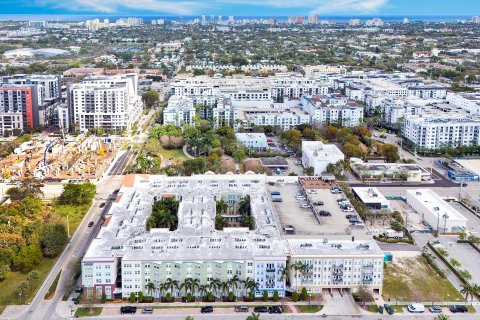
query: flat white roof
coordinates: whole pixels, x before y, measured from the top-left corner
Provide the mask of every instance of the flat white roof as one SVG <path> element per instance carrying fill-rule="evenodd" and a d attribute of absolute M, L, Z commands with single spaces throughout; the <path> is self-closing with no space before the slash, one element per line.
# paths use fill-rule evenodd
<path fill-rule="evenodd" d="M 436 216 L 441 215 L 442 219 L 445 219 L 445 215 L 447 221 L 451 220 L 456 221 L 467 221 L 468 219 L 466 218 L 459 212 L 451 206 L 436 193 L 431 189 L 415 189 L 411 190 L 407 190 L 407 203 L 409 197 L 413 197 L 418 201 L 431 213 Z"/>
<path fill-rule="evenodd" d="M 302 152 L 307 152 L 315 158 L 320 160 L 340 157 L 344 157 L 344 155 L 336 145 L 332 144 L 324 144 L 320 141 L 302 141 Z"/>
<path fill-rule="evenodd" d="M 389 202 L 380 192 L 377 188 L 373 187 L 354 187 L 352 189 L 361 200 L 364 203 L 389 203 Z"/>

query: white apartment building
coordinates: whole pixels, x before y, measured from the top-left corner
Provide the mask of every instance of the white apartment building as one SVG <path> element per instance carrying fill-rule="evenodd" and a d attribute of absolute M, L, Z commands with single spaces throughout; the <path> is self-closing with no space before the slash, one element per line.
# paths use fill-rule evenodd
<path fill-rule="evenodd" d="M 426 99 L 445 99 L 447 96 L 447 88 L 445 87 L 433 86 L 411 86 L 409 87 L 408 88 L 408 96 L 410 97 L 414 97 Z"/>
<path fill-rule="evenodd" d="M 153 282 L 155 289 L 172 280 L 181 284 L 186 278 L 198 279 L 201 285 L 208 285 L 215 279 L 225 282 L 237 275 L 240 280 L 253 279 L 260 284 L 254 295 L 260 298 L 266 291 L 271 298 L 276 291 L 282 298 L 288 288 L 282 274 L 287 265 L 300 261 L 308 267 L 308 272 L 301 275 L 290 270 L 290 290 L 306 287 L 309 292 L 316 293 L 323 289 L 367 287 L 381 292 L 383 275 L 383 253 L 375 242 L 369 237 L 362 238 L 350 235 L 343 237 L 335 236 L 335 241 L 324 236 L 284 238 L 278 217 L 267 187 L 270 178 L 264 175 L 197 175 L 190 177 L 127 175 L 117 196 L 109 210 L 97 236 L 93 239 L 82 260 L 82 283 L 86 296 L 106 294 L 107 299 L 128 298 L 132 292 L 136 295 L 140 292 L 158 298 L 164 296 L 166 292 L 158 289 L 148 292 L 146 285 Z M 241 199 L 250 195 L 251 212 L 255 220 L 254 231 L 247 228 L 233 228 L 215 229 L 216 201 L 220 199 Z M 155 201 L 164 201 L 170 197 L 179 201 L 177 210 L 178 226 L 172 231 L 167 228 L 156 228 L 146 229 L 146 222 L 152 213 L 152 206 Z M 236 288 L 230 288 L 237 297 L 246 293 L 244 287 L 239 283 Z M 184 290 L 173 288 L 173 297 L 184 296 Z M 221 289 L 217 288 L 212 291 L 217 297 L 221 295 Z M 197 298 L 201 294 L 196 290 L 194 294 Z M 292 179 L 289 183 L 294 184 L 297 180 Z"/>
<path fill-rule="evenodd" d="M 317 65 L 314 66 L 308 65 L 304 67 L 305 71 L 305 76 L 308 77 L 312 77 L 324 74 L 328 74 L 329 75 L 331 74 L 336 75 L 345 74 L 347 71 L 346 67 L 342 66 Z"/>
<path fill-rule="evenodd" d="M 73 114 L 73 120 L 81 132 L 84 132 L 96 128 L 101 128 L 114 131 L 128 130 L 140 115 L 143 107 L 142 101 L 137 89 L 138 83 L 138 78 L 137 74 L 127 74 L 118 76 L 102 77 L 95 77 L 85 78 L 81 83 L 72 85 L 69 88 L 68 101 L 69 107 Z"/>
<path fill-rule="evenodd" d="M 236 133 L 236 137 L 238 141 L 242 143 L 245 147 L 249 148 L 258 149 L 264 149 L 268 148 L 267 138 L 265 134 L 263 133 Z"/>
<path fill-rule="evenodd" d="M 362 123 L 364 116 L 364 106 L 358 104 L 354 101 L 336 97 L 304 97 L 302 100 L 302 109 L 310 115 L 311 119 L 311 124 L 315 126 L 320 126 L 332 124 L 338 124 L 347 127 L 357 126 Z"/>
<path fill-rule="evenodd" d="M 419 115 L 405 116 L 403 136 L 420 147 L 430 149 L 436 149 L 448 146 L 458 147 L 461 146 L 476 146 L 480 145 L 480 117 L 473 116 L 451 115 L 428 114 L 423 116 Z"/>
<path fill-rule="evenodd" d="M 344 160 L 344 154 L 339 150 L 337 146 L 330 144 L 325 145 L 320 141 L 302 141 L 302 163 L 305 168 L 310 167 L 314 167 L 314 176 L 320 176 L 322 172 L 326 172 L 328 164 L 334 164 L 341 160 Z"/>
<path fill-rule="evenodd" d="M 196 109 L 194 104 L 193 99 L 189 98 L 178 97 L 174 96 L 169 99 L 167 107 L 163 111 L 163 124 L 174 124 L 175 126 L 192 125 L 195 123 Z"/>
<path fill-rule="evenodd" d="M 480 94 L 476 93 L 451 93 L 449 92 L 446 96 L 446 101 L 458 106 L 472 114 L 480 114 Z"/>
<path fill-rule="evenodd" d="M 297 108 L 292 108 L 290 109 L 268 110 L 260 110 L 256 111 L 246 110 L 239 110 L 239 123 L 245 128 L 249 128 L 253 125 L 258 126 L 264 126 L 268 125 L 273 126 L 280 126 L 284 130 L 289 130 L 300 124 L 310 124 L 310 115 Z"/>

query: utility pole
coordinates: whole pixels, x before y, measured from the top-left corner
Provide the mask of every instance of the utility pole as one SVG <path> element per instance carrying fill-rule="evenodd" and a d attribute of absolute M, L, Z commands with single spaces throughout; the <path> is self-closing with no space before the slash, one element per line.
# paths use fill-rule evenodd
<path fill-rule="evenodd" d="M 67 235 L 70 240 L 70 231 L 69 222 L 69 218 L 68 213 L 66 217 L 67 225 Z"/>

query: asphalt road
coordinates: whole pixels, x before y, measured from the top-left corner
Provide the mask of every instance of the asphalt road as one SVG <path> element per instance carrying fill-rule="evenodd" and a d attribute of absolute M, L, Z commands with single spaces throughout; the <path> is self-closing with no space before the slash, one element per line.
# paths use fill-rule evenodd
<path fill-rule="evenodd" d="M 109 176 L 120 175 L 124 173 L 125 168 L 128 164 L 133 152 L 131 147 L 129 147 L 125 153 L 118 158 L 112 167 L 109 173 L 108 174 Z"/>

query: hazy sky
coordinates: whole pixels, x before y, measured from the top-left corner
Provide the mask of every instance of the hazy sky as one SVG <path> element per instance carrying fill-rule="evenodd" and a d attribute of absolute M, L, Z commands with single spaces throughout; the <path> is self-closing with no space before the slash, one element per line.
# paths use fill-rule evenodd
<path fill-rule="evenodd" d="M 0 0 L 0 13 L 10 14 L 15 13 L 24 14 L 47 13 L 60 14 L 121 14 L 198 15 L 206 14 L 246 16 L 283 15 L 305 15 L 311 13 L 321 15 L 395 15 L 405 16 L 422 15 L 480 15 L 480 0 Z"/>

